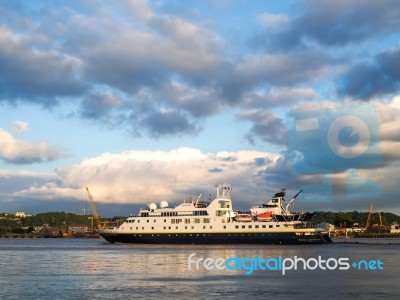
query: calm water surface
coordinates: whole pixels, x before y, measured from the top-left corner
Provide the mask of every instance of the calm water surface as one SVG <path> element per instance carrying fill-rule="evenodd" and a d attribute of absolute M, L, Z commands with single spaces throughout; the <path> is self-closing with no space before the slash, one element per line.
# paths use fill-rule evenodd
<path fill-rule="evenodd" d="M 230 246 L 204 246 L 188 245 L 184 246 L 168 245 L 133 245 L 109 244 L 100 239 L 4 239 L 0 240 L 0 299 L 158 299 L 163 298 L 172 299 L 249 299 L 327 299 L 400 299 L 400 242 L 395 240 L 361 241 L 357 243 L 338 243 L 329 245 L 279 246 L 254 246 L 250 245 Z M 245 270 L 205 270 L 203 266 L 198 270 L 188 270 L 188 256 L 195 252 L 197 257 L 211 258 L 250 257 L 292 257 L 313 258 L 348 257 L 350 262 L 363 260 L 375 260 L 380 259 L 383 263 L 384 270 L 357 270 L 353 268 L 343 271 L 303 270 L 289 271 L 284 277 L 280 271 L 255 270 L 251 275 L 245 275 Z"/>

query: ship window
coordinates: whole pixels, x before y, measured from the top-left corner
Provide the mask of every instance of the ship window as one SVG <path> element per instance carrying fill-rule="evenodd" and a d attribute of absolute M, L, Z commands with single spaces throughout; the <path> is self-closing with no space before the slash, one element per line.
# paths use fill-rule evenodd
<path fill-rule="evenodd" d="M 178 229 L 178 226 L 176 226 L 176 229 Z"/>
<path fill-rule="evenodd" d="M 276 225 L 276 227 L 280 227 L 280 225 Z"/>
<path fill-rule="evenodd" d="M 132 230 L 132 227 L 130 227 L 130 230 Z"/>
<path fill-rule="evenodd" d="M 212 229 L 212 226 L 210 226 L 210 229 Z"/>
<path fill-rule="evenodd" d="M 206 226 L 203 226 L 203 229 L 206 229 Z"/>
<path fill-rule="evenodd" d="M 164 219 L 164 222 L 166 222 L 166 219 Z"/>
<path fill-rule="evenodd" d="M 136 227 L 136 230 L 138 230 L 138 227 Z"/>
<path fill-rule="evenodd" d="M 269 228 L 273 228 L 273 225 L 269 225 Z"/>
<path fill-rule="evenodd" d="M 166 230 L 166 227 L 164 225 L 163 229 Z"/>
<path fill-rule="evenodd" d="M 226 228 L 226 226 L 222 226 L 224 227 L 225 230 Z"/>
<path fill-rule="evenodd" d="M 249 225 L 248 228 L 252 228 L 252 225 Z"/>
<path fill-rule="evenodd" d="M 262 228 L 266 228 L 266 225 L 262 225 Z"/>
<path fill-rule="evenodd" d="M 150 228 L 153 230 L 154 230 L 154 227 Z"/>
<path fill-rule="evenodd" d="M 154 219 L 154 224 L 156 221 L 156 219 Z"/>
<path fill-rule="evenodd" d="M 149 223 L 149 220 L 147 220 L 147 223 Z"/>
<path fill-rule="evenodd" d="M 138 223 L 140 223 L 140 220 L 138 220 Z"/>
<path fill-rule="evenodd" d="M 191 229 L 194 229 L 194 226 L 192 226 Z"/>
<path fill-rule="evenodd" d="M 255 228 L 259 228 L 259 225 L 255 225 Z"/>
<path fill-rule="evenodd" d="M 245 227 L 245 225 L 242 225 L 243 230 Z"/>
<path fill-rule="evenodd" d="M 194 219 L 195 223 L 200 223 L 200 219 L 195 219 L 195 221 Z"/>
<path fill-rule="evenodd" d="M 171 229 L 170 225 L 168 228 L 169 229 Z"/>
<path fill-rule="evenodd" d="M 190 223 L 190 219 L 185 219 L 185 224 L 189 224 Z"/>
<path fill-rule="evenodd" d="M 237 225 L 235 225 L 235 229 L 238 229 L 240 227 Z"/>
<path fill-rule="evenodd" d="M 185 226 L 185 229 L 187 229 L 187 226 Z"/>
<path fill-rule="evenodd" d="M 142 230 L 144 230 L 144 227 L 142 227 Z"/>

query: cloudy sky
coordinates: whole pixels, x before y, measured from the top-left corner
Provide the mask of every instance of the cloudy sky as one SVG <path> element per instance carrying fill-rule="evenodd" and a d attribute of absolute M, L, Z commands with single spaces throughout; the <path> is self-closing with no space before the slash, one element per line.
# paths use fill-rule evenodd
<path fill-rule="evenodd" d="M 82 211 L 85 206 L 85 186 L 90 188 L 102 215 L 128 215 L 145 203 L 165 200 L 177 205 L 184 197 L 214 194 L 213 185 L 226 181 L 233 186 L 232 197 L 237 208 L 244 209 L 267 200 L 281 187 L 287 187 L 289 199 L 298 189 L 304 189 L 295 208 L 310 210 L 366 210 L 372 201 L 377 209 L 400 213 L 399 171 L 400 163 L 400 48 L 399 44 L 400 14 L 397 1 L 147 1 L 143 0 L 109 1 L 5 1 L 0 1 L 0 212 Z"/>

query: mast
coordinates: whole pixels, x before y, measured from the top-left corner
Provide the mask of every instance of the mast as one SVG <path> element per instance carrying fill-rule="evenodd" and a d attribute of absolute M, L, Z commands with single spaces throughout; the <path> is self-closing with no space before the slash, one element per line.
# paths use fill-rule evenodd
<path fill-rule="evenodd" d="M 217 198 L 224 199 L 230 199 L 230 191 L 233 189 L 227 184 L 220 184 L 216 186 L 217 192 Z"/>

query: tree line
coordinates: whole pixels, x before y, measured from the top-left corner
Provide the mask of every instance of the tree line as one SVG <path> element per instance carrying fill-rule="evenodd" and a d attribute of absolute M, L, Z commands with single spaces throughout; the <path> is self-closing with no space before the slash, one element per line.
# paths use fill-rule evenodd
<path fill-rule="evenodd" d="M 348 228 L 353 227 L 356 222 L 360 227 L 365 227 L 368 218 L 369 212 L 360 212 L 356 211 L 348 212 L 320 212 L 314 212 L 311 222 L 318 224 L 324 222 L 332 224 L 339 228 L 347 227 Z M 394 222 L 400 223 L 400 217 L 392 213 L 384 212 L 379 213 L 377 212 L 376 213 L 372 213 L 371 217 L 370 226 L 375 225 L 375 224 L 380 225 L 382 220 L 382 225 L 386 226 L 390 226 Z"/>

